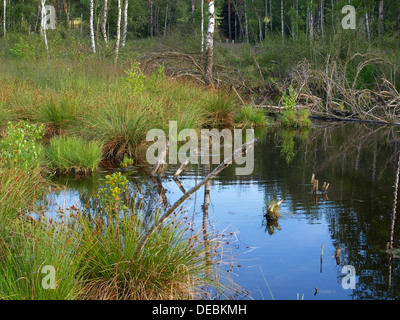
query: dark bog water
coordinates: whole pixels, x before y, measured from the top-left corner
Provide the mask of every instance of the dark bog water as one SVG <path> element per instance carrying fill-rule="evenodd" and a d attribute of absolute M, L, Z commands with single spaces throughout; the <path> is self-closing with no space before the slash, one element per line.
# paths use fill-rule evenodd
<path fill-rule="evenodd" d="M 260 140 L 255 147 L 255 169 L 251 176 L 235 176 L 234 165 L 225 169 L 211 183 L 209 214 L 209 227 L 217 231 L 229 230 L 235 233 L 231 245 L 234 255 L 229 261 L 235 266 L 225 265 L 233 280 L 247 291 L 247 295 L 239 295 L 241 299 L 334 299 L 400 299 L 399 259 L 391 257 L 385 252 L 386 244 L 390 241 L 395 249 L 399 247 L 399 228 L 396 220 L 395 185 L 397 166 L 400 149 L 399 128 L 337 123 L 315 123 L 312 129 L 303 133 L 271 129 L 258 133 Z M 88 200 L 100 183 L 97 175 L 80 181 L 58 181 L 67 184 L 66 193 L 50 195 L 56 202 L 54 209 L 76 205 Z M 161 181 L 167 201 L 171 204 L 182 195 L 182 191 L 172 178 L 177 167 L 168 167 Z M 183 204 L 188 214 L 200 222 L 203 217 L 204 187 Z M 192 165 L 187 167 L 180 177 L 183 188 L 188 190 L 204 177 L 205 170 L 202 166 Z M 272 199 L 283 199 L 277 224 L 268 223 L 264 215 L 266 202 Z M 134 185 L 152 190 L 155 199 L 159 190 L 147 176 L 136 173 L 128 177 Z M 327 196 L 312 197 L 310 183 L 313 172 L 321 187 L 324 181 L 330 184 Z M 335 257 L 336 247 L 341 247 L 339 262 Z M 355 286 L 351 287 L 351 279 L 355 279 Z M 321 263 L 321 248 L 323 244 L 323 255 Z M 355 271 L 354 278 L 349 270 Z"/>

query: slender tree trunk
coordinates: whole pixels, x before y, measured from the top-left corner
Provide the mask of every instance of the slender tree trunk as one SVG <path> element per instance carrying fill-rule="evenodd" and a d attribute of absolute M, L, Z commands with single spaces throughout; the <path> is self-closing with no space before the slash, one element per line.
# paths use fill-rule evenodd
<path fill-rule="evenodd" d="M 381 38 L 383 33 L 383 23 L 384 15 L 383 11 L 384 7 L 384 1 L 382 0 L 380 0 L 379 7 L 379 15 L 378 30 L 378 34 L 379 38 Z"/>
<path fill-rule="evenodd" d="M 122 48 L 124 48 L 126 43 L 127 30 L 128 22 L 128 10 L 129 0 L 125 0 L 124 13 L 124 20 L 123 29 L 122 44 Z"/>
<path fill-rule="evenodd" d="M 104 40 L 107 46 L 108 46 L 107 27 L 107 22 L 108 4 L 108 0 L 104 0 L 104 8 L 103 12 L 102 27 L 102 31 Z"/>
<path fill-rule="evenodd" d="M 245 37 L 247 42 L 249 42 L 249 30 L 248 26 L 247 9 L 246 2 L 244 1 L 245 18 Z"/>
<path fill-rule="evenodd" d="M 268 0 L 265 0 L 265 18 L 264 39 L 268 38 L 267 37 L 268 31 Z"/>
<path fill-rule="evenodd" d="M 195 21 L 194 14 L 195 16 L 195 0 L 191 0 L 191 22 L 194 23 Z"/>
<path fill-rule="evenodd" d="M 400 4 L 399 2 L 399 6 L 397 18 L 397 30 L 400 34 Z"/>
<path fill-rule="evenodd" d="M 96 47 L 95 43 L 94 28 L 93 24 L 94 14 L 94 0 L 90 0 L 90 22 L 89 20 L 90 26 L 90 34 L 91 42 L 92 52 L 95 53 L 96 53 Z"/>
<path fill-rule="evenodd" d="M 284 37 L 284 15 L 283 0 L 281 0 L 281 28 L 282 40 Z"/>
<path fill-rule="evenodd" d="M 4 0 L 3 16 L 3 29 L 4 39 L 6 36 L 6 1 L 8 0 Z"/>
<path fill-rule="evenodd" d="M 121 32 L 121 26 L 122 10 L 121 1 L 123 0 L 118 0 L 118 8 L 117 33 L 115 49 L 114 63 L 117 63 L 118 59 L 119 51 L 120 40 Z"/>
<path fill-rule="evenodd" d="M 370 40 L 370 29 L 369 24 L 368 9 L 365 14 L 366 26 L 366 28 L 368 40 Z"/>
<path fill-rule="evenodd" d="M 149 22 L 149 29 L 150 37 L 153 38 L 153 0 L 148 0 L 149 7 L 150 11 Z"/>
<path fill-rule="evenodd" d="M 201 53 L 203 53 L 204 49 L 204 0 L 201 0 Z"/>
<path fill-rule="evenodd" d="M 397 20 L 398 20 L 397 23 L 397 30 L 400 34 L 400 3 L 399 5 L 398 13 Z"/>
<path fill-rule="evenodd" d="M 299 34 L 299 0 L 297 0 L 296 3 L 296 38 L 298 38 Z"/>
<path fill-rule="evenodd" d="M 273 31 L 273 17 L 272 4 L 272 0 L 270 0 L 270 17 L 271 31 L 271 35 Z"/>
<path fill-rule="evenodd" d="M 205 83 L 207 86 L 212 85 L 213 81 L 212 73 L 213 63 L 213 41 L 215 25 L 214 4 L 214 0 L 210 0 L 208 3 L 209 20 L 208 25 L 206 45 L 205 70 L 205 74 L 204 72 L 205 79 Z"/>
<path fill-rule="evenodd" d="M 165 17 L 164 26 L 164 34 L 163 36 L 165 39 L 166 35 L 167 28 L 168 16 L 168 4 L 167 2 L 166 9 Z"/>
<path fill-rule="evenodd" d="M 313 4 L 313 0 L 311 0 L 310 9 L 310 22 L 309 26 L 310 38 L 312 40 L 314 36 L 314 15 Z"/>
<path fill-rule="evenodd" d="M 66 16 L 66 19 L 68 25 L 69 23 L 69 14 L 66 2 L 66 0 L 63 0 L 63 5 Z"/>
<path fill-rule="evenodd" d="M 229 42 L 233 41 L 232 40 L 231 25 L 231 0 L 228 0 L 228 34 Z"/>
<path fill-rule="evenodd" d="M 49 50 L 47 39 L 46 30 L 46 18 L 45 1 L 47 0 L 41 0 L 41 20 L 41 24 L 44 40 L 47 51 Z"/>
<path fill-rule="evenodd" d="M 320 18 L 321 16 L 321 29 L 322 37 L 325 38 L 325 33 L 324 16 L 324 0 L 321 0 L 321 4 L 320 9 L 321 13 Z"/>

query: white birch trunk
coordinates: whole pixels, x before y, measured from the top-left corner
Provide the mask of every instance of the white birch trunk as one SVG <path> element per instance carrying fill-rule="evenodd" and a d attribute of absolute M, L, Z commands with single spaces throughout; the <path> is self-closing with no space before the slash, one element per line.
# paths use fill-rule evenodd
<path fill-rule="evenodd" d="M 43 35 L 46 48 L 47 52 L 49 49 L 47 40 L 46 29 L 46 13 L 45 4 L 46 0 L 41 0 L 41 27 Z"/>
<path fill-rule="evenodd" d="M 164 25 L 164 34 L 163 36 L 165 39 L 166 35 L 167 28 L 168 16 L 168 5 L 167 3 L 166 8 L 165 20 Z M 203 1 L 205 0 L 201 0 Z"/>
<path fill-rule="evenodd" d="M 209 19 L 207 34 L 206 45 L 205 70 L 205 74 L 204 72 L 205 79 L 205 83 L 207 86 L 211 85 L 213 81 L 212 79 L 213 57 L 213 41 L 215 25 L 215 19 L 214 10 L 215 12 L 214 4 L 214 0 L 210 0 L 208 5 Z"/>
<path fill-rule="evenodd" d="M 120 40 L 121 32 L 121 25 L 122 11 L 121 0 L 118 0 L 118 8 L 117 33 L 115 49 L 114 63 L 117 63 L 118 59 L 119 51 Z"/>
<path fill-rule="evenodd" d="M 126 43 L 127 30 L 128 22 L 128 10 L 129 0 L 125 0 L 124 13 L 124 22 L 123 27 L 122 44 L 121 43 L 123 49 L 124 48 Z"/>
<path fill-rule="evenodd" d="M 94 35 L 93 16 L 94 16 L 93 12 L 94 8 L 94 0 L 90 0 L 90 34 L 91 42 L 92 52 L 95 53 L 96 53 L 95 37 Z"/>
<path fill-rule="evenodd" d="M 3 16 L 4 20 L 3 21 L 3 29 L 4 37 L 6 37 L 6 1 L 8 0 L 4 0 Z"/>
<path fill-rule="evenodd" d="M 107 27 L 106 29 L 107 23 L 108 5 L 108 0 L 104 0 L 104 7 L 102 21 L 102 31 L 104 40 L 107 46 L 108 46 Z"/>
<path fill-rule="evenodd" d="M 201 0 L 201 53 L 205 52 L 204 51 L 204 0 Z"/>
<path fill-rule="evenodd" d="M 383 14 L 384 6 L 384 1 L 382 0 L 380 0 L 379 7 L 379 15 L 378 30 L 378 34 L 379 38 L 381 38 L 383 34 L 383 26 L 384 12 Z"/>
<path fill-rule="evenodd" d="M 325 33 L 324 16 L 324 0 L 321 0 L 321 27 L 322 37 L 325 38 Z"/>
<path fill-rule="evenodd" d="M 367 10 L 365 14 L 366 26 L 367 36 L 370 41 L 370 32 L 369 21 L 368 12 Z"/>

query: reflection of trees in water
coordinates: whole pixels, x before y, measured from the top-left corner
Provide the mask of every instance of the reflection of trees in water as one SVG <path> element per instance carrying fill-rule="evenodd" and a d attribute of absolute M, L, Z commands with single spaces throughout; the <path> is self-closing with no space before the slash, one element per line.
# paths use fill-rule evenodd
<path fill-rule="evenodd" d="M 388 259 L 384 251 L 387 242 L 399 246 L 399 234 L 395 226 L 395 219 L 397 208 L 397 197 L 393 195 L 393 187 L 398 166 L 397 164 L 400 151 L 399 144 L 399 127 L 390 127 L 332 123 L 324 126 L 314 128 L 306 141 L 301 141 L 295 147 L 296 155 L 290 166 L 297 168 L 303 168 L 302 173 L 289 169 L 290 173 L 286 176 L 289 180 L 285 186 L 290 192 L 296 193 L 295 186 L 315 173 L 325 177 L 330 181 L 334 189 L 331 198 L 333 202 L 340 201 L 339 205 L 324 209 L 334 245 L 343 247 L 341 265 L 349 264 L 355 267 L 359 280 L 353 293 L 354 298 L 383 298 L 387 297 L 400 298 L 400 291 L 392 284 L 400 282 L 398 260 Z M 339 271 L 338 281 L 340 283 L 342 276 Z M 296 196 L 291 200 L 296 203 Z"/>

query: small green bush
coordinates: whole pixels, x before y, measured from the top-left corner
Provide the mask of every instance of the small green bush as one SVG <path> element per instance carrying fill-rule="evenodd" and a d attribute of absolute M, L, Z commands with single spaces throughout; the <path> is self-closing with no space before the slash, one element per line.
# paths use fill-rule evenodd
<path fill-rule="evenodd" d="M 40 162 L 41 148 L 37 142 L 41 139 L 44 133 L 44 129 L 43 125 L 39 126 L 23 121 L 13 124 L 10 121 L 6 130 L 5 137 L 0 142 L 0 157 L 4 162 L 2 163 L 8 167 L 27 169 L 36 166 Z"/>

